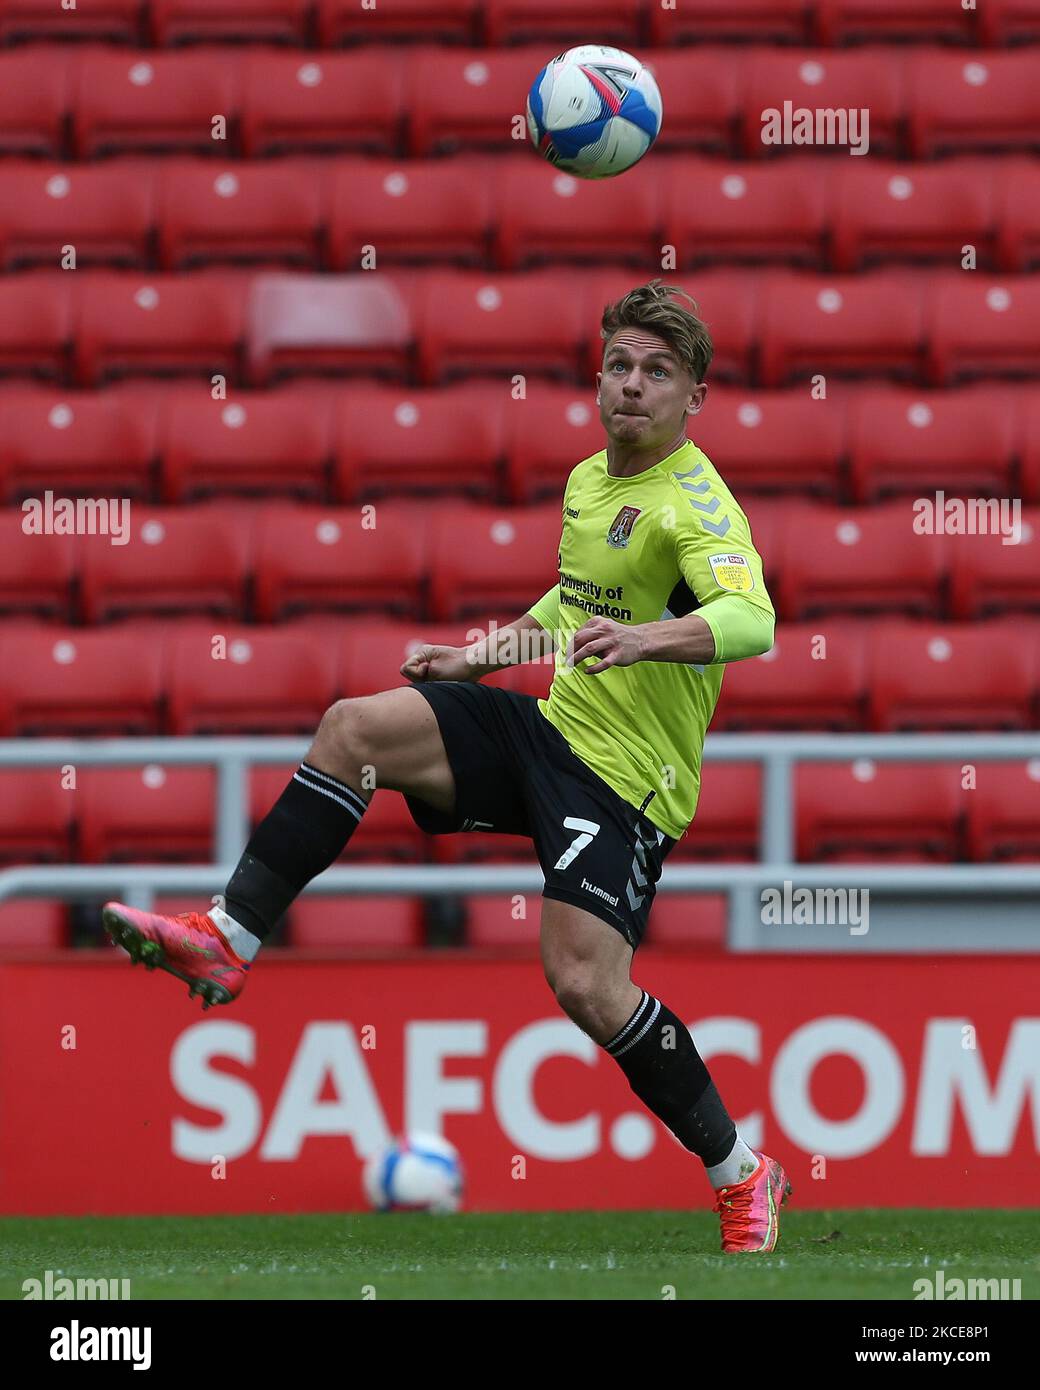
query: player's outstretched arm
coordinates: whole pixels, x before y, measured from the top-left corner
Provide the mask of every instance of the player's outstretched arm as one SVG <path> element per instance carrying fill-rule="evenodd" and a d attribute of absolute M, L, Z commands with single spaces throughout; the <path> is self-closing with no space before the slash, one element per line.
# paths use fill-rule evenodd
<path fill-rule="evenodd" d="M 400 668 L 402 675 L 414 681 L 478 681 L 488 674 L 510 666 L 535 659 L 553 652 L 553 635 L 530 612 L 510 624 L 495 630 L 467 647 L 427 644 L 417 649 Z"/>
<path fill-rule="evenodd" d="M 700 663 L 729 663 L 760 655 L 771 649 L 774 640 L 775 614 L 771 606 L 748 603 L 742 595 L 727 594 L 704 604 L 698 612 L 682 619 L 646 624 L 643 628 L 643 659 Z"/>

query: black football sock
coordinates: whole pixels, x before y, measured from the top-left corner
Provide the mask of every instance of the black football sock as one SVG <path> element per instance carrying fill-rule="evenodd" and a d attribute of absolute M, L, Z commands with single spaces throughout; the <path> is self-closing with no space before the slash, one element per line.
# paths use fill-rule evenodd
<path fill-rule="evenodd" d="M 638 1098 L 666 1124 L 684 1146 L 700 1157 L 707 1168 L 725 1161 L 736 1141 L 736 1129 L 684 1024 L 659 1001 L 645 991 L 629 1022 L 603 1047 L 618 1063 Z"/>
<path fill-rule="evenodd" d="M 255 936 L 264 939 L 308 882 L 329 867 L 339 856 L 360 822 L 368 803 L 362 795 L 334 777 L 303 762 L 263 821 L 257 826 L 225 890 L 225 911 Z"/>

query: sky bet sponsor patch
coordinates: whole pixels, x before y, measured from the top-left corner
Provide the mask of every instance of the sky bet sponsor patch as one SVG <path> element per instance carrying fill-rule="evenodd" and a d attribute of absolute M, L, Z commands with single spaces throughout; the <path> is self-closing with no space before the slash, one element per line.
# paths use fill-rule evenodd
<path fill-rule="evenodd" d="M 720 588 L 736 592 L 748 592 L 754 588 L 754 579 L 746 557 L 741 554 L 716 554 L 708 557 L 710 567 L 716 581 Z"/>

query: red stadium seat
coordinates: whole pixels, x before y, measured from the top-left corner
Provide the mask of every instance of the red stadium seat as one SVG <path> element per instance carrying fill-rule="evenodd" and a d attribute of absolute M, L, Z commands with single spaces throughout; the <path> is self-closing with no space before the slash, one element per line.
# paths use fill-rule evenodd
<path fill-rule="evenodd" d="M 291 905 L 288 915 L 288 943 L 295 948 L 316 952 L 351 950 L 382 951 L 416 949 L 422 947 L 424 939 L 422 899 L 383 895 L 375 896 L 334 896 L 306 893 Z"/>
<path fill-rule="evenodd" d="M 422 860 L 426 839 L 413 820 L 403 797 L 395 791 L 379 789 L 373 792 L 363 817 L 339 858 L 340 863 L 352 860 L 414 862 Z M 297 770 L 299 763 L 292 766 L 255 766 L 250 773 L 250 823 L 254 829 L 268 814 Z"/>
<path fill-rule="evenodd" d="M 764 142 L 766 112 L 785 113 L 785 101 L 793 112 L 803 110 L 845 113 L 869 111 L 869 145 L 871 156 L 897 153 L 903 112 L 902 64 L 891 52 L 879 47 L 865 52 L 839 52 L 824 49 L 783 51 L 763 47 L 754 51 L 746 67 L 741 96 L 742 144 L 747 156 L 786 155 L 802 150 L 814 153 L 847 156 L 854 145 L 829 140 L 812 144 Z M 854 131 L 850 123 L 846 131 L 839 125 L 825 125 L 823 135 L 846 134 L 851 142 Z M 857 132 L 861 141 L 867 134 L 866 128 Z"/>
<path fill-rule="evenodd" d="M 994 203 L 991 172 L 973 159 L 933 167 L 875 160 L 852 160 L 836 172 L 831 230 L 832 264 L 837 271 L 853 271 L 881 262 L 921 260 L 956 265 L 966 244 L 975 247 L 977 265 L 983 269 L 994 264 Z"/>
<path fill-rule="evenodd" d="M 485 42 L 492 46 L 523 41 L 536 41 L 567 46 L 568 42 L 576 45 L 588 42 L 588 35 L 594 34 L 596 43 L 629 47 L 640 42 L 640 13 L 642 6 L 629 0 L 483 0 L 481 7 Z"/>
<path fill-rule="evenodd" d="M 506 433 L 507 473 L 510 496 L 519 503 L 550 497 L 561 499 L 568 475 L 577 464 L 604 449 L 606 441 L 594 395 L 589 389 L 532 381 L 524 399 L 505 398 L 504 419 Z"/>
<path fill-rule="evenodd" d="M 775 582 L 777 566 L 779 562 L 780 544 L 790 516 L 796 515 L 803 504 L 802 499 L 772 495 L 760 495 L 748 499 L 745 508 L 751 527 L 755 546 L 763 560 L 765 577 L 771 587 Z"/>
<path fill-rule="evenodd" d="M 1040 507 L 1022 509 L 1019 528 L 1011 527 L 1003 534 L 992 530 L 985 534 L 955 535 L 948 540 L 947 547 L 951 562 L 951 611 L 956 618 L 971 619 L 1016 612 L 1040 612 Z M 1006 514 L 1001 518 L 997 512 L 998 500 L 994 497 L 986 525 L 1013 523 L 1013 516 Z"/>
<path fill-rule="evenodd" d="M 679 50 L 660 49 L 643 55 L 643 60 L 659 86 L 665 118 L 654 151 L 697 150 L 725 155 L 735 154 L 740 106 L 739 101 L 742 61 L 740 55 L 724 47 L 698 47 Z"/>
<path fill-rule="evenodd" d="M 838 626 L 833 620 L 824 624 L 779 624 L 773 649 L 763 656 L 728 666 L 712 727 L 720 731 L 741 731 L 750 729 L 855 731 L 863 727 L 865 684 L 865 654 L 866 630 L 859 624 L 844 618 Z"/>
<path fill-rule="evenodd" d="M 308 166 L 257 165 L 241 162 L 225 165 L 203 160 L 165 162 L 160 186 L 158 222 L 160 263 L 168 270 L 185 269 L 212 262 L 283 264 L 317 268 L 321 254 L 322 192 L 321 181 Z"/>
<path fill-rule="evenodd" d="M 419 368 L 422 381 L 434 384 L 460 375 L 493 374 L 504 377 L 520 373 L 571 377 L 578 368 L 580 347 L 587 335 L 580 298 L 561 271 L 537 271 L 515 276 L 477 271 L 432 272 L 425 282 L 419 312 Z"/>
<path fill-rule="evenodd" d="M 63 381 L 67 378 L 70 366 L 73 329 L 73 277 L 58 271 L 0 277 L 0 374 L 30 375 Z"/>
<path fill-rule="evenodd" d="M 74 628 L 13 630 L 0 631 L 0 667 L 5 673 L 0 686 L 0 728 L 5 736 L 125 735 L 155 735 L 161 732 L 161 655 L 158 645 L 150 646 L 131 633 L 116 631 L 92 632 Z"/>
<path fill-rule="evenodd" d="M 23 768 L 0 771 L 0 864 L 9 865 L 34 862 L 69 863 L 73 859 L 72 838 L 75 792 L 68 789 L 67 776 L 59 767 L 49 768 Z"/>
<path fill-rule="evenodd" d="M 217 781 L 213 768 L 150 764 L 137 768 L 84 767 L 73 801 L 78 830 L 79 861 L 90 864 L 121 862 L 209 862 L 213 855 L 214 810 Z"/>
<path fill-rule="evenodd" d="M 53 0 L 0 0 L 0 42 L 9 43 L 43 40 L 67 41 L 85 39 L 132 43 L 140 38 L 141 0 L 92 0 L 72 6 L 53 3 Z"/>
<path fill-rule="evenodd" d="M 72 51 L 41 44 L 37 47 L 0 53 L 0 154 L 29 155 L 57 159 L 64 153 L 66 114 L 69 102 L 69 74 L 73 61 Z M 61 23 L 67 23 L 69 13 L 48 5 L 50 15 Z"/>
<path fill-rule="evenodd" d="M 980 7 L 978 22 L 982 39 L 993 45 L 1002 45 L 1014 42 L 1034 42 L 1040 38 L 1040 0 L 990 0 L 990 4 Z"/>
<path fill-rule="evenodd" d="M 392 6 L 380 5 L 362 10 L 354 0 L 317 0 L 317 20 L 319 41 L 324 48 L 347 42 L 360 41 L 399 42 L 406 40 L 471 43 L 475 41 L 479 7 L 471 0 L 396 0 Z"/>
<path fill-rule="evenodd" d="M 712 40 L 749 39 L 761 44 L 768 42 L 802 42 L 808 40 L 807 28 L 811 6 L 804 0 L 686 0 L 683 4 L 667 7 L 653 3 L 647 7 L 651 42 L 655 45 Z"/>
<path fill-rule="evenodd" d="M 1021 488 L 1023 497 L 1026 502 L 1040 502 L 1040 402 L 1030 387 L 1029 398 L 1021 411 L 1022 421 L 1022 437 L 1020 458 L 1021 466 Z"/>
<path fill-rule="evenodd" d="M 753 354 L 757 340 L 758 301 L 764 272 L 729 269 L 707 270 L 681 276 L 681 287 L 695 299 L 700 316 L 707 322 L 713 340 L 714 354 L 710 368 L 711 380 L 744 382 L 750 379 Z M 600 325 L 604 309 L 635 287 L 646 282 L 646 272 L 617 269 L 609 271 L 592 270 L 577 283 L 583 303 L 583 336 L 587 336 L 586 371 L 601 372 L 605 344 L 600 335 Z"/>
<path fill-rule="evenodd" d="M 497 495 L 499 466 L 504 453 L 504 423 L 514 403 L 506 386 L 480 390 L 468 383 L 433 390 L 398 387 L 361 388 L 343 392 L 335 412 L 332 447 L 335 495 L 345 502 L 366 501 L 380 494 L 466 493 L 490 499 Z"/>
<path fill-rule="evenodd" d="M 926 291 L 927 378 L 934 385 L 947 385 L 967 377 L 1007 375 L 1034 376 L 1040 371 L 1040 337 L 1036 327 L 1040 313 L 1040 279 L 1023 276 L 1002 278 L 954 273 L 940 275 Z"/>
<path fill-rule="evenodd" d="M 907 58 L 907 137 L 910 156 L 921 159 L 943 153 L 989 149 L 1004 151 L 1035 148 L 1040 117 L 1040 97 L 1034 55 L 1027 53 L 952 53 L 928 50 Z"/>
<path fill-rule="evenodd" d="M 781 543 L 780 578 L 773 595 L 779 612 L 789 619 L 801 620 L 839 612 L 893 612 L 936 617 L 943 611 L 945 558 L 942 536 L 920 534 L 914 531 L 915 512 L 909 498 L 868 508 L 850 509 L 832 506 L 806 506 L 791 517 Z"/>
<path fill-rule="evenodd" d="M 852 398 L 849 409 L 849 467 L 852 492 L 857 501 L 870 502 L 895 493 L 921 494 L 922 490 L 940 489 L 952 496 L 1008 496 L 1015 450 L 1014 420 L 1005 407 L 981 392 L 965 391 L 943 392 L 868 385 Z"/>
<path fill-rule="evenodd" d="M 1012 422 L 1016 455 L 1021 456 L 1027 446 L 1027 428 L 1028 406 L 1036 395 L 1030 380 L 980 379 L 961 388 L 967 394 L 977 394 L 998 405 Z"/>
<path fill-rule="evenodd" d="M 645 947 L 671 948 L 702 952 L 722 952 L 726 949 L 728 908 L 726 896 L 718 893 L 681 894 L 657 891 L 651 910 L 644 941 Z"/>
<path fill-rule="evenodd" d="M 229 399 L 214 401 L 206 388 L 170 392 L 163 404 L 160 424 L 161 484 L 163 498 L 171 502 L 212 494 L 283 494 L 319 500 L 325 495 L 328 451 L 328 412 L 296 392 L 233 393 Z"/>
<path fill-rule="evenodd" d="M 242 39 L 253 41 L 277 41 L 301 45 L 308 37 L 308 21 L 312 0 L 149 0 L 152 35 L 157 46 L 167 46 L 180 43 Z"/>
<path fill-rule="evenodd" d="M 169 651 L 168 732 L 175 734 L 268 734 L 313 733 L 333 698 L 332 658 L 324 647 L 300 635 L 268 630 L 229 627 L 219 635 L 227 640 L 221 647 L 214 647 L 214 633 L 196 632 L 172 638 Z"/>
<path fill-rule="evenodd" d="M 975 766 L 976 787 L 964 793 L 967 816 L 967 840 L 969 857 L 974 861 L 1033 862 L 1040 860 L 1040 760 L 1032 759 L 1026 762 L 1004 764 L 980 760 Z"/>
<path fill-rule="evenodd" d="M 204 273 L 188 277 L 171 274 L 122 274 L 98 272 L 77 283 L 79 319 L 75 345 L 76 371 L 81 385 L 96 385 L 111 377 L 145 375 L 221 374 L 237 382 L 243 325 L 245 287 L 242 281 Z"/>
<path fill-rule="evenodd" d="M 1036 680 L 1036 654 L 1040 649 L 1040 629 L 1017 618 L 1007 623 L 963 624 L 900 623 L 890 620 L 874 625 L 868 654 L 870 726 L 875 731 L 983 730 L 1020 730 L 1033 727 Z"/>
<path fill-rule="evenodd" d="M 408 679 L 400 674 L 401 664 L 420 646 L 431 643 L 453 646 L 471 645 L 467 638 L 469 632 L 477 629 L 462 622 L 451 625 L 431 623 L 421 619 L 411 622 L 360 618 L 342 625 L 338 637 L 338 670 L 337 687 L 345 698 L 362 697 L 409 685 Z"/>
<path fill-rule="evenodd" d="M 346 54 L 290 52 L 280 53 L 255 50 L 244 59 L 241 127 L 243 152 L 250 157 L 297 151 L 344 151 L 383 154 L 396 154 L 404 108 L 404 62 L 395 52 L 383 50 Z"/>
<path fill-rule="evenodd" d="M 387 277 L 367 274 L 332 276 L 262 274 L 257 277 L 249 302 L 247 350 L 250 378 L 253 385 L 266 385 L 278 377 L 301 372 L 335 372 L 403 377 L 408 374 L 414 333 L 411 308 L 400 287 Z"/>
<path fill-rule="evenodd" d="M 703 765 L 699 798 L 694 818 L 685 834 L 676 845 L 669 859 L 696 859 L 713 861 L 753 861 L 759 858 L 760 819 L 762 779 L 761 765 L 752 762 L 728 764 L 709 761 Z"/>
<path fill-rule="evenodd" d="M 483 948 L 511 948 L 536 953 L 539 948 L 541 913 L 541 900 L 532 894 L 474 895 L 465 900 L 467 946 Z"/>
<path fill-rule="evenodd" d="M 864 758 L 848 763 L 803 763 L 795 769 L 797 856 L 800 861 L 914 861 L 951 862 L 961 857 L 959 769 L 935 763 L 916 764 L 879 762 Z"/>
<path fill-rule="evenodd" d="M 399 513 L 389 502 L 369 516 L 354 509 L 329 509 L 283 505 L 267 507 L 261 515 L 256 538 L 255 606 L 259 619 L 273 622 L 303 612 L 375 612 L 415 618 L 423 610 L 424 568 L 424 536 L 410 515 Z"/>
<path fill-rule="evenodd" d="M 1008 158 L 994 165 L 995 201 L 995 222 L 997 230 L 997 262 L 1000 270 L 1010 272 L 1035 270 L 1040 264 L 1040 170 L 1031 158 Z"/>
<path fill-rule="evenodd" d="M 331 175 L 328 220 L 328 260 L 330 269 L 355 272 L 363 268 L 366 248 L 375 246 L 380 266 L 411 262 L 481 266 L 487 264 L 492 225 L 491 166 L 487 161 L 463 157 L 448 162 L 373 160 L 345 160 L 337 163 Z"/>
<path fill-rule="evenodd" d="M 917 375 L 921 365 L 924 329 L 924 289 L 911 272 L 890 271 L 864 276 L 825 277 L 775 271 L 762 285 L 760 371 L 762 385 L 774 386 L 816 374 L 839 375 Z"/>
<path fill-rule="evenodd" d="M 741 390 L 711 386 L 703 412 L 687 420 L 687 433 L 718 467 L 730 486 L 740 494 L 744 489 L 808 492 L 835 499 L 842 493 L 842 463 L 846 450 L 846 406 L 838 399 L 814 400 L 804 391 Z"/>
<path fill-rule="evenodd" d="M 554 583 L 558 574 L 557 559 L 561 530 L 560 504 L 552 503 L 521 511 L 462 504 L 438 510 L 431 522 L 430 552 L 431 556 L 430 595 L 431 613 L 440 620 L 494 616 L 502 625 L 516 619 Z"/>
<path fill-rule="evenodd" d="M 222 146 L 215 136 L 214 118 L 225 117 L 230 128 L 237 108 L 238 57 L 213 50 L 184 54 L 149 51 L 108 51 L 92 48 L 80 55 L 75 71 L 75 93 L 72 111 L 72 140 L 77 158 L 86 159 L 102 154 L 133 152 L 145 150 L 210 153 Z"/>
<path fill-rule="evenodd" d="M 135 507 L 129 520 L 128 539 L 113 543 L 109 536 L 95 536 L 84 539 L 80 585 L 81 616 L 91 625 L 130 614 L 161 614 L 207 613 L 224 620 L 240 621 L 244 617 L 247 562 L 245 527 L 229 523 L 227 515 L 217 516 L 195 508 Z"/>
<path fill-rule="evenodd" d="M 663 178 L 663 245 L 675 247 L 676 262 L 681 269 L 721 261 L 779 262 L 815 268 L 825 265 L 826 202 L 832 164 L 828 161 L 799 161 L 797 165 L 761 166 L 743 162 L 683 161 Z"/>
<path fill-rule="evenodd" d="M 74 535 L 39 533 L 28 533 L 24 527 L 29 517 L 20 509 L 6 508 L 0 511 L 0 614 L 36 615 L 65 622 L 71 619 L 71 591 L 80 539 Z M 3 422 L 3 412 L 0 408 L 0 430 Z M 40 519 L 46 524 L 46 515 Z"/>
<path fill-rule="evenodd" d="M 492 173 L 497 218 L 495 260 L 499 267 L 510 270 L 533 265 L 569 261 L 585 264 L 606 260 L 615 263 L 630 260 L 641 266 L 660 254 L 658 191 L 663 176 L 646 165 L 638 165 L 621 179 L 581 180 L 542 161 L 501 161 Z"/>
<path fill-rule="evenodd" d="M 403 56 L 407 97 L 406 133 L 408 154 L 416 156 L 472 150 L 520 151 L 529 160 L 532 153 L 526 132 L 522 141 L 513 134 L 524 117 L 527 94 L 537 73 L 553 55 L 542 45 L 500 51 L 476 48 L 456 49 L 424 47 L 413 50 Z"/>
<path fill-rule="evenodd" d="M 900 0 L 897 6 L 889 0 L 814 0 L 816 34 L 819 42 L 829 45 L 851 42 L 908 39 L 971 44 L 977 41 L 976 26 L 977 10 L 949 4 L 947 0 Z"/>
<path fill-rule="evenodd" d="M 0 950 L 5 954 L 17 950 L 53 950 L 65 947 L 68 943 L 68 929 L 67 910 L 64 902 L 56 899 L 14 899 L 0 901 Z"/>
<path fill-rule="evenodd" d="M 28 495 L 40 497 L 48 487 L 61 495 L 84 494 L 95 496 L 103 489 L 109 496 L 147 497 L 151 490 L 152 463 L 155 455 L 157 402 L 151 394 L 118 388 L 96 392 L 32 388 L 0 392 L 0 487 L 6 500 Z"/>
<path fill-rule="evenodd" d="M 94 168 L 49 163 L 0 165 L 0 268 L 7 271 L 34 264 L 59 269 L 70 245 L 75 249 L 76 268 L 101 263 L 143 267 L 148 264 L 152 221 L 154 172 L 148 168 L 127 166 Z"/>

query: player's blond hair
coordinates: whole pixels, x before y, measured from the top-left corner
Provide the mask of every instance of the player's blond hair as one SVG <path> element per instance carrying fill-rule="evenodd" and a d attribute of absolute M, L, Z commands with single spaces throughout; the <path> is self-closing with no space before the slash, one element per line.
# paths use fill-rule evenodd
<path fill-rule="evenodd" d="M 691 372 L 696 382 L 703 381 L 713 356 L 713 345 L 708 326 L 695 314 L 671 297 L 682 296 L 697 310 L 696 302 L 680 287 L 664 284 L 659 277 L 632 290 L 615 303 L 607 305 L 602 316 L 601 336 L 605 343 L 621 328 L 641 328 L 654 333 L 666 340 L 684 367 Z"/>

